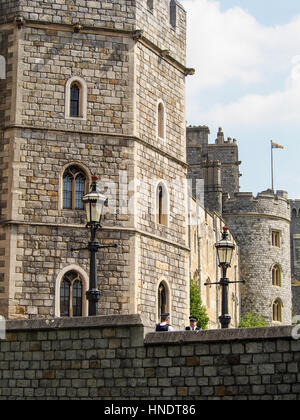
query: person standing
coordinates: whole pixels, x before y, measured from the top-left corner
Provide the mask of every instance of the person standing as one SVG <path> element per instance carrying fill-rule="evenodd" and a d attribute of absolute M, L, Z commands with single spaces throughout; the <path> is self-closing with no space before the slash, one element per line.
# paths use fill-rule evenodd
<path fill-rule="evenodd" d="M 191 331 L 202 330 L 201 328 L 197 326 L 197 324 L 198 318 L 196 317 L 191 316 L 190 318 L 189 316 L 190 324 L 190 325 L 186 327 L 185 328 L 186 331 Z"/>
<path fill-rule="evenodd" d="M 154 331 L 158 332 L 169 331 L 173 331 L 173 327 L 169 324 L 169 320 L 170 314 L 168 313 L 161 315 L 161 323 L 160 323 L 156 325 L 156 330 Z"/>

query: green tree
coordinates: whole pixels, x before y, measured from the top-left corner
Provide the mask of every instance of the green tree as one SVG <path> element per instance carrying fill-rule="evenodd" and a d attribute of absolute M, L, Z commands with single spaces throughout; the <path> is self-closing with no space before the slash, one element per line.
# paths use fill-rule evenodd
<path fill-rule="evenodd" d="M 190 287 L 190 312 L 191 316 L 194 316 L 198 318 L 198 320 L 197 325 L 204 330 L 206 329 L 209 321 L 209 318 L 207 312 L 206 307 L 202 305 L 202 302 L 200 293 L 200 289 L 197 281 L 192 279 L 191 278 Z"/>
<path fill-rule="evenodd" d="M 261 316 L 257 313 L 253 312 L 248 312 L 242 317 L 239 326 L 239 328 L 248 328 L 261 327 L 265 327 L 269 326 L 269 325 L 266 319 Z"/>

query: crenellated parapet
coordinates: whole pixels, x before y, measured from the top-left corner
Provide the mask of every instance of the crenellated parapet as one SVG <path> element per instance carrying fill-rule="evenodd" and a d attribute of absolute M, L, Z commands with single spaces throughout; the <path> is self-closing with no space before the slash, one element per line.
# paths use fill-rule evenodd
<path fill-rule="evenodd" d="M 278 191 L 275 193 L 271 190 L 267 190 L 263 192 L 258 193 L 256 197 L 250 192 L 243 192 L 235 193 L 231 199 L 226 194 L 223 198 L 223 213 L 228 215 L 253 216 L 274 217 L 283 219 L 289 222 L 291 220 L 290 209 L 290 204 L 287 192 L 283 191 Z"/>

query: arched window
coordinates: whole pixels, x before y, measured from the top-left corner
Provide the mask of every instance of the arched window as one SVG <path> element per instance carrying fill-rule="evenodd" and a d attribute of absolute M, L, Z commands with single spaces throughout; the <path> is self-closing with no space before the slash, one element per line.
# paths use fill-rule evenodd
<path fill-rule="evenodd" d="M 80 114 L 81 112 L 80 108 L 81 102 L 80 104 L 81 87 L 79 83 L 78 82 L 74 82 L 71 87 L 70 92 L 70 117 L 77 118 L 81 116 Z"/>
<path fill-rule="evenodd" d="M 169 11 L 170 17 L 170 24 L 174 30 L 176 28 L 176 24 L 177 16 L 176 17 L 177 12 L 177 8 L 176 1 L 174 0 L 170 0 L 170 13 Z"/>
<path fill-rule="evenodd" d="M 297 210 L 294 208 L 292 211 L 292 217 L 295 218 L 297 217 Z"/>
<path fill-rule="evenodd" d="M 78 317 L 82 316 L 83 308 L 83 284 L 82 280 L 80 276 L 77 272 L 73 271 L 68 271 L 64 276 L 61 283 L 60 290 L 60 317 Z"/>
<path fill-rule="evenodd" d="M 281 269 L 279 265 L 277 264 L 273 266 L 272 271 L 272 285 L 281 287 Z"/>
<path fill-rule="evenodd" d="M 273 304 L 273 321 L 280 322 L 282 322 L 282 303 L 280 299 L 276 299 Z"/>
<path fill-rule="evenodd" d="M 73 77 L 67 81 L 66 85 L 65 100 L 65 117 L 70 119 L 79 118 L 85 120 L 87 113 L 87 87 L 86 83 L 83 78 L 77 77 Z"/>
<path fill-rule="evenodd" d="M 166 285 L 165 287 L 164 283 L 160 283 L 158 290 L 158 319 L 160 319 L 162 314 L 167 313 L 167 294 Z"/>
<path fill-rule="evenodd" d="M 87 178 L 85 173 L 78 166 L 74 165 L 66 169 L 63 175 L 63 209 L 78 210 L 84 210 L 84 205 L 82 201 L 82 198 L 85 193 L 87 184 Z"/>
<path fill-rule="evenodd" d="M 168 191 L 166 187 L 163 183 L 159 183 L 157 187 L 156 194 L 156 223 L 162 225 L 168 226 L 169 203 L 168 192 Z"/>
<path fill-rule="evenodd" d="M 165 107 L 162 101 L 161 100 L 158 104 L 157 111 L 157 134 L 160 139 L 165 139 L 165 128 L 166 124 L 165 117 Z"/>

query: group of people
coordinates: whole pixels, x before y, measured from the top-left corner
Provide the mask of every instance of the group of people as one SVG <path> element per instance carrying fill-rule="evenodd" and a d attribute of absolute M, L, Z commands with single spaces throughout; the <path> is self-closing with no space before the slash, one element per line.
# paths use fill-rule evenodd
<path fill-rule="evenodd" d="M 169 320 L 170 314 L 168 313 L 161 315 L 161 323 L 157 324 L 156 327 L 156 332 L 165 331 L 174 331 L 173 327 L 169 324 Z M 190 325 L 186 327 L 185 328 L 186 331 L 192 331 L 201 330 L 201 328 L 197 326 L 198 319 L 196 318 L 198 317 L 191 316 L 190 318 L 189 316 L 190 324 Z"/>

